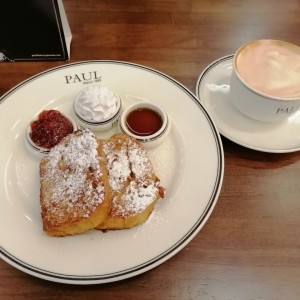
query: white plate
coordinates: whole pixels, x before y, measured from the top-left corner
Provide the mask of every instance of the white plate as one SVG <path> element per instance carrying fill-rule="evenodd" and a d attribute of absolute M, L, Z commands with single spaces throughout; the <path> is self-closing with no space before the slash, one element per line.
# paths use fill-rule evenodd
<path fill-rule="evenodd" d="M 221 134 L 227 138 L 245 147 L 256 150 L 265 152 L 276 153 L 292 152 L 300 150 L 300 112 L 284 121 L 277 123 L 265 123 L 253 120 L 240 113 L 235 107 L 230 98 L 230 79 L 232 68 L 233 54 L 219 59 L 210 64 L 202 73 L 199 78 L 197 83 L 196 90 L 197 97 L 207 110 L 216 124 Z"/>
<path fill-rule="evenodd" d="M 0 101 L 1 136 L 0 185 L 0 256 L 11 265 L 29 274 L 52 281 L 76 284 L 90 284 L 110 282 L 128 278 L 152 269 L 173 256 L 192 240 L 208 219 L 216 203 L 222 185 L 224 164 L 223 151 L 220 137 L 210 117 L 194 95 L 178 82 L 164 74 L 149 68 L 125 62 L 111 61 L 87 61 L 61 66 L 39 74 L 23 82 L 4 95 Z M 144 99 L 159 103 L 169 114 L 172 120 L 172 130 L 164 143 L 149 153 L 163 184 L 167 189 L 165 199 L 160 201 L 146 223 L 128 230 L 104 232 L 93 230 L 83 234 L 60 238 L 49 237 L 44 234 L 40 217 L 38 168 L 40 155 L 30 152 L 25 143 L 26 126 L 43 109 L 56 108 L 72 116 L 72 102 L 77 93 L 89 83 L 99 82 L 113 89 L 123 97 L 125 104 Z M 113 134 L 113 130 L 105 135 Z M 99 138 L 105 136 L 98 133 Z"/>

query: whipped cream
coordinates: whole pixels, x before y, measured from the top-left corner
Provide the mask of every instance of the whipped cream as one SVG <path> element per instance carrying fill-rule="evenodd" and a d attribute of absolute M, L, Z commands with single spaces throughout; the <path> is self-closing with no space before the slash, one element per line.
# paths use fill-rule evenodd
<path fill-rule="evenodd" d="M 75 102 L 75 110 L 78 115 L 83 119 L 89 122 L 102 122 L 107 120 L 114 116 L 118 110 L 119 100 L 115 94 L 105 86 L 95 85 L 91 85 L 87 87 L 80 93 Z"/>

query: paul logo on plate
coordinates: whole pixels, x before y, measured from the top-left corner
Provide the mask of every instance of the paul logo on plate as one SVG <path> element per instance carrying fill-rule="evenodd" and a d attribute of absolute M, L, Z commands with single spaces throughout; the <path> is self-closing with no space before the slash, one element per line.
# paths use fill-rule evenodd
<path fill-rule="evenodd" d="M 86 84 L 94 82 L 99 82 L 101 81 L 101 77 L 98 73 L 98 71 L 91 71 L 89 72 L 82 73 L 78 74 L 68 75 L 65 76 L 66 84 L 76 83 L 80 83 Z"/>

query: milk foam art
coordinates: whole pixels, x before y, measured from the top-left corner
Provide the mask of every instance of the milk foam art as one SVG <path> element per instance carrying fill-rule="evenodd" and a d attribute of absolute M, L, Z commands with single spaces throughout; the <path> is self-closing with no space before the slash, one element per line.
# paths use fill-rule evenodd
<path fill-rule="evenodd" d="M 237 56 L 237 70 L 241 77 L 251 86 L 257 90 L 268 95 L 278 97 L 300 97 L 300 48 L 292 44 L 286 43 L 279 41 L 267 40 L 263 40 L 248 45 L 240 50 Z"/>
<path fill-rule="evenodd" d="M 248 43 L 240 47 L 236 52 L 234 56 L 233 67 L 230 83 L 230 96 L 233 103 L 240 112 L 253 119 L 264 122 L 283 121 L 287 119 L 295 113 L 299 111 L 300 105 L 300 47 L 287 42 L 274 40 L 256 40 Z"/>

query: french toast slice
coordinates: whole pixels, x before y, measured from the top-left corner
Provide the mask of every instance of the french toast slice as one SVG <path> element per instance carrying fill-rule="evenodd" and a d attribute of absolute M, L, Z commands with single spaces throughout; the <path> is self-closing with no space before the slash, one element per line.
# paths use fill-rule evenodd
<path fill-rule="evenodd" d="M 41 213 L 44 231 L 50 236 L 64 236 L 84 232 L 94 228 L 105 220 L 109 212 L 111 200 L 110 191 L 106 169 L 103 159 L 99 158 L 103 156 L 102 150 L 94 134 L 89 129 L 79 130 L 65 137 L 60 143 L 53 147 L 48 155 L 41 160 L 40 165 L 40 197 Z"/>
<path fill-rule="evenodd" d="M 145 222 L 153 210 L 158 199 L 164 197 L 165 189 L 160 186 L 160 181 L 155 173 L 151 162 L 146 151 L 143 147 L 140 142 L 129 136 L 124 134 L 116 134 L 106 140 L 101 140 L 100 143 L 104 157 L 108 174 L 109 185 L 111 190 L 111 207 L 108 215 L 106 219 L 95 228 L 105 230 L 127 229 Z"/>

